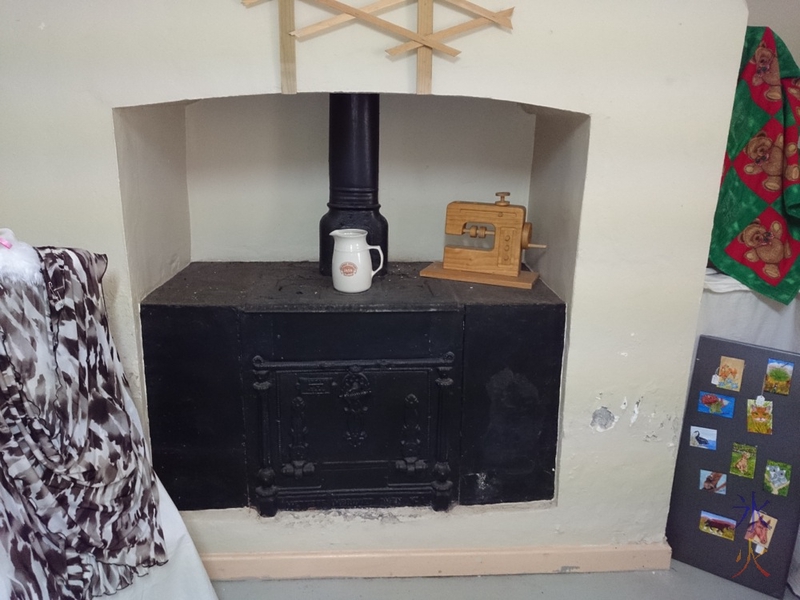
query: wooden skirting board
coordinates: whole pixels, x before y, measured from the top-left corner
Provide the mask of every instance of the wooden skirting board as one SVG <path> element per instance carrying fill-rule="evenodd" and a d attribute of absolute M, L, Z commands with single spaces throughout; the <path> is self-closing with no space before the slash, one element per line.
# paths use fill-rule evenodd
<path fill-rule="evenodd" d="M 613 546 L 573 546 L 473 549 L 407 550 L 385 550 L 342 552 L 300 552 L 205 554 L 201 556 L 211 580 L 344 578 L 363 577 L 412 577 L 502 575 L 546 573 L 633 571 L 638 570 L 666 570 L 670 568 L 671 550 L 666 543 Z"/>
<path fill-rule="evenodd" d="M 466 282 L 484 284 L 523 289 L 531 289 L 534 283 L 538 279 L 539 273 L 530 271 L 520 271 L 519 275 L 515 277 L 511 276 L 472 272 L 452 269 L 444 269 L 442 262 L 437 261 L 422 270 L 419 274 L 424 277 Z"/>

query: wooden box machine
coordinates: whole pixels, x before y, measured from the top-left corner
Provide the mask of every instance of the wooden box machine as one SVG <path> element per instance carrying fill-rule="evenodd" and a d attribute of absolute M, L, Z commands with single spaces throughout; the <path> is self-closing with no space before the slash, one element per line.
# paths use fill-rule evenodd
<path fill-rule="evenodd" d="M 492 204 L 487 203 L 456 201 L 447 205 L 445 235 L 460 236 L 468 245 L 445 245 L 442 262 L 434 262 L 420 272 L 420 276 L 526 289 L 530 289 L 538 277 L 538 273 L 521 269 L 522 250 L 533 248 L 545 248 L 545 246 L 531 243 L 532 224 L 526 221 L 526 210 L 524 206 L 512 205 L 506 198 L 509 192 L 497 192 L 499 200 Z M 484 247 L 487 238 L 492 242 L 490 247 Z"/>

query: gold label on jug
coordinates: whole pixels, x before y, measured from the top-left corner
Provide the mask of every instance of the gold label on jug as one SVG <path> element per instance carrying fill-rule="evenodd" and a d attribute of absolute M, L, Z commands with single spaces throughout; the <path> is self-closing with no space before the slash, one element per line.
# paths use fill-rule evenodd
<path fill-rule="evenodd" d="M 341 274 L 347 277 L 353 276 L 357 273 L 358 269 L 354 263 L 350 262 L 343 262 L 339 267 Z"/>

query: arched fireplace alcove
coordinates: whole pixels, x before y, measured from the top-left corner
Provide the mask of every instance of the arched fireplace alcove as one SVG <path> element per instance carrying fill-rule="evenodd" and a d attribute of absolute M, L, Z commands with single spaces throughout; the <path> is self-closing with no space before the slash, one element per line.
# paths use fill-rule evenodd
<path fill-rule="evenodd" d="M 330 279 L 305 262 L 319 257 L 317 232 L 334 174 L 335 153 L 354 150 L 328 140 L 329 125 L 350 113 L 333 112 L 326 93 L 203 100 L 184 105 L 119 108 L 115 114 L 127 247 L 144 248 L 155 231 L 172 242 L 172 252 L 150 256 L 145 267 L 163 276 L 184 265 L 189 247 L 192 264 L 143 301 L 141 312 L 149 412 L 155 466 L 179 508 L 194 510 L 253 506 L 272 517 L 277 510 L 430 504 L 442 511 L 453 505 L 554 501 L 561 370 L 565 331 L 565 305 L 540 279 L 533 293 L 431 282 L 420 278 L 420 269 L 443 254 L 446 204 L 455 200 L 492 204 L 496 188 L 527 207 L 535 238 L 559 227 L 555 251 L 563 264 L 555 284 L 572 281 L 579 218 L 546 224 L 534 215 L 540 208 L 547 220 L 564 213 L 547 208 L 555 202 L 579 216 L 588 147 L 589 116 L 557 110 L 544 111 L 542 149 L 536 153 L 537 110 L 533 106 L 481 98 L 375 95 L 371 118 L 379 118 L 378 197 L 390 226 L 388 271 L 374 290 L 351 300 L 331 294 Z M 546 254 L 543 247 L 528 251 L 531 266 Z M 576 160 L 564 162 L 557 152 L 571 146 Z M 358 394 L 347 389 L 359 379 Z"/>

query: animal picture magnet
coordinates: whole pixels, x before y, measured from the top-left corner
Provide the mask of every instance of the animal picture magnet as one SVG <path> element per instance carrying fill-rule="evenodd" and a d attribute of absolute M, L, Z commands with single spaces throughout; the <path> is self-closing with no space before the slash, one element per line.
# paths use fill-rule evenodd
<path fill-rule="evenodd" d="M 745 364 L 745 360 L 723 356 L 720 359 L 720 365 L 712 379 L 712 384 L 720 388 L 735 391 L 740 391 Z"/>
<path fill-rule="evenodd" d="M 773 433 L 773 402 L 759 398 L 757 399 L 748 399 L 747 404 L 747 432 L 770 435 Z"/>
<path fill-rule="evenodd" d="M 713 493 L 725 495 L 727 486 L 727 474 L 701 469 L 700 474 L 699 489 Z"/>
<path fill-rule="evenodd" d="M 702 531 L 732 541 L 734 540 L 734 536 L 736 524 L 736 520 L 719 515 L 701 510 L 699 528 Z"/>
<path fill-rule="evenodd" d="M 717 431 L 713 429 L 694 426 L 690 426 L 690 437 L 689 442 L 690 446 L 711 450 L 716 450 Z"/>
<path fill-rule="evenodd" d="M 783 395 L 789 395 L 793 371 L 794 363 L 782 361 L 775 359 L 769 359 L 763 388 L 764 392 Z"/>
<path fill-rule="evenodd" d="M 698 406 L 698 412 L 712 414 L 728 418 L 733 418 L 734 413 L 735 401 L 734 397 L 702 391 L 699 393 Z"/>
<path fill-rule="evenodd" d="M 765 471 L 764 490 L 772 494 L 786 497 L 788 494 L 792 468 L 790 464 L 769 460 L 767 460 L 767 465 Z"/>
<path fill-rule="evenodd" d="M 754 476 L 757 453 L 757 447 L 745 444 L 734 443 L 731 458 L 730 469 L 730 473 L 753 480 Z"/>
<path fill-rule="evenodd" d="M 772 517 L 761 511 L 753 511 L 750 523 L 745 534 L 744 539 L 756 543 L 756 553 L 761 554 L 767 549 L 772 538 L 777 525 L 777 519 Z"/>

